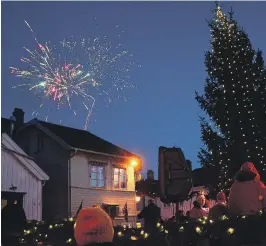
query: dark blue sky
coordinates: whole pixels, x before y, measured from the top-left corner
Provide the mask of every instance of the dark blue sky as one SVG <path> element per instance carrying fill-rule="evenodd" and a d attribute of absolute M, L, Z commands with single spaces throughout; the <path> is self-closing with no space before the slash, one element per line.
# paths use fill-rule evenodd
<path fill-rule="evenodd" d="M 134 54 L 136 59 L 141 63 L 142 67 L 131 71 L 131 82 L 139 87 L 126 94 L 131 98 L 127 103 L 116 103 L 106 107 L 100 107 L 95 117 L 95 121 L 90 125 L 89 130 L 93 133 L 126 149 L 135 152 L 143 157 L 145 170 L 152 168 L 157 172 L 157 165 L 158 147 L 162 145 L 170 147 L 175 146 L 183 148 L 186 158 L 192 160 L 194 168 L 198 167 L 197 158 L 197 153 L 201 145 L 198 115 L 202 113 L 194 99 L 194 90 L 202 91 L 206 75 L 204 64 L 204 53 L 209 47 L 210 35 L 206 20 L 212 17 L 211 9 L 215 6 L 213 2 L 55 2 L 2 2 L 2 116 L 9 117 L 14 107 L 23 108 L 26 113 L 26 120 L 30 120 L 33 106 L 36 102 L 29 92 L 22 93 L 10 87 L 20 81 L 10 75 L 10 66 L 19 66 L 19 59 L 24 54 L 22 46 L 34 48 L 34 44 L 31 34 L 25 25 L 24 20 L 28 21 L 34 29 L 40 40 L 57 42 L 68 36 L 90 36 L 90 32 L 96 28 L 92 17 L 96 17 L 100 28 L 96 31 L 101 35 L 113 36 L 114 32 L 114 27 L 118 25 L 124 30 L 123 45 Z M 266 35 L 265 29 L 266 23 L 266 2 L 223 2 L 222 5 L 227 12 L 232 5 L 237 19 L 248 33 L 254 46 L 265 51 Z M 65 123 L 77 128 L 82 128 L 84 121 L 83 116 L 71 123 L 69 114 L 63 112 L 55 118 L 48 118 L 53 122 L 58 123 L 58 116 Z"/>

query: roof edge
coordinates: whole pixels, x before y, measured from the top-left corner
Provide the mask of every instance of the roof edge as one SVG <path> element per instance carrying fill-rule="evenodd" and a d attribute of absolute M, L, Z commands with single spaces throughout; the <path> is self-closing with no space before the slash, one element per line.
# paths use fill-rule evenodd
<path fill-rule="evenodd" d="M 98 152 L 96 151 L 78 148 L 75 147 L 70 145 L 63 140 L 55 134 L 42 124 L 42 122 L 35 118 L 28 122 L 20 128 L 19 127 L 19 131 L 20 131 L 26 128 L 34 125 L 35 126 L 53 139 L 66 149 L 69 150 L 77 151 L 87 153 L 103 155 L 116 158 L 126 159 L 128 160 L 129 159 L 136 158 L 142 161 L 142 158 L 139 156 L 123 149 L 103 139 L 102 140 L 107 142 L 123 150 L 132 156 L 127 156 L 110 154 L 102 152 Z M 95 137 L 99 138 L 98 136 L 94 135 Z"/>
<path fill-rule="evenodd" d="M 131 156 L 127 156 L 117 155 L 111 154 L 100 152 L 89 150 L 84 149 L 76 148 L 73 147 L 72 149 L 76 151 L 88 153 L 95 154 L 103 155 L 107 156 L 120 158 L 124 159 L 128 159 L 137 158 L 141 160 L 142 159 L 138 156 L 132 153 L 131 152 L 132 156 L 130 157 Z"/>
<path fill-rule="evenodd" d="M 26 124 L 19 128 L 19 132 L 20 131 L 26 128 L 31 126 L 35 126 L 40 130 L 42 131 L 53 139 L 57 142 L 64 148 L 68 150 L 71 150 L 71 146 L 64 141 L 55 134 L 49 130 L 49 129 L 42 125 L 41 121 L 35 118 L 30 121 L 26 123 Z"/>
<path fill-rule="evenodd" d="M 88 133 L 94 137 L 108 144 L 112 145 L 117 148 L 121 150 L 127 154 L 131 156 L 136 156 L 134 157 L 140 158 L 139 156 L 119 146 L 118 145 L 111 142 L 99 136 L 94 134 L 94 133 L 84 130 L 68 126 L 62 126 L 62 127 L 71 129 L 71 130 L 73 129 L 78 131 L 82 131 L 83 132 Z M 45 123 L 58 126 L 57 124 L 49 122 L 45 122 L 41 120 L 39 120 L 37 119 L 40 124 L 44 123 L 45 124 Z M 73 148 L 75 148 L 75 146 L 69 145 L 70 146 Z M 45 127 L 45 125 L 43 126 Z"/>

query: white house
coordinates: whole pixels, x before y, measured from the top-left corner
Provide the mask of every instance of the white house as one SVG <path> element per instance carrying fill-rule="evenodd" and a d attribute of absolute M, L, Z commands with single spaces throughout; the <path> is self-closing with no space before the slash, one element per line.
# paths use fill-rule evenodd
<path fill-rule="evenodd" d="M 28 220 L 42 220 L 42 188 L 45 183 L 49 178 L 39 166 L 5 133 L 2 133 L 1 140 L 1 209 L 7 204 L 15 200 L 22 203 Z"/>
<path fill-rule="evenodd" d="M 16 141 L 26 152 L 29 156 L 33 157 L 41 168 L 49 175 L 50 179 L 48 183 L 44 188 L 44 206 L 43 213 L 44 219 L 58 219 L 70 216 L 75 216 L 81 204 L 84 207 L 95 205 L 103 205 L 112 215 L 117 215 L 114 222 L 120 224 L 124 221 L 123 209 L 126 203 L 127 205 L 130 224 L 135 222 L 136 208 L 135 175 L 141 168 L 142 164 L 141 158 L 87 131 L 41 121 L 34 119 L 23 125 L 16 132 L 15 137 Z M 18 108 L 17 110 L 21 115 L 15 116 L 16 120 L 24 116 Z M 25 122 L 22 118 L 19 122 Z"/>

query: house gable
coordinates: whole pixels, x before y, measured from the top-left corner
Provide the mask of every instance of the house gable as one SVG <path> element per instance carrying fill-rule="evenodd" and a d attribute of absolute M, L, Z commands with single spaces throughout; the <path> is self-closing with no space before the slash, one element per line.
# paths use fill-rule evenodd
<path fill-rule="evenodd" d="M 1 139 L 2 148 L 11 153 L 23 166 L 37 178 L 42 181 L 46 181 L 49 180 L 49 176 L 33 161 L 33 159 L 26 155 L 26 154 L 10 137 L 5 133 L 3 133 Z"/>
<path fill-rule="evenodd" d="M 16 142 L 24 149 L 26 153 L 35 159 L 37 164 L 49 175 L 50 179 L 44 187 L 43 194 L 43 200 L 44 204 L 43 209 L 43 215 L 44 219 L 55 219 L 57 215 L 59 219 L 60 218 L 67 217 L 69 213 L 68 212 L 69 207 L 68 196 L 69 189 L 68 182 L 68 163 L 71 153 L 60 142 L 56 141 L 48 134 L 41 129 L 35 124 L 25 124 L 16 132 L 15 137 Z"/>

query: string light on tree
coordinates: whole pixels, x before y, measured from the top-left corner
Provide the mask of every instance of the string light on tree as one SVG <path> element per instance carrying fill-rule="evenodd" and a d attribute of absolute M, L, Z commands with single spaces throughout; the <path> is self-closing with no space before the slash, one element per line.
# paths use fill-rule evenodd
<path fill-rule="evenodd" d="M 196 94 L 196 99 L 201 107 L 209 117 L 210 121 L 202 117 L 200 119 L 202 139 L 205 146 L 200 151 L 198 155 L 200 163 L 204 166 L 212 164 L 220 167 L 221 172 L 218 184 L 219 189 L 227 191 L 231 184 L 227 181 L 232 178 L 242 163 L 248 160 L 253 162 L 260 172 L 264 171 L 266 161 L 263 155 L 263 150 L 266 146 L 266 130 L 265 126 L 266 120 L 266 94 L 266 71 L 261 51 L 255 51 L 252 47 L 247 35 L 238 24 L 233 15 L 232 10 L 227 17 L 223 12 L 221 7 L 217 5 L 214 12 L 214 18 L 208 23 L 211 30 L 211 51 L 207 52 L 205 58 L 205 62 L 208 74 L 203 95 Z M 213 127 L 208 123 L 213 122 Z"/>

